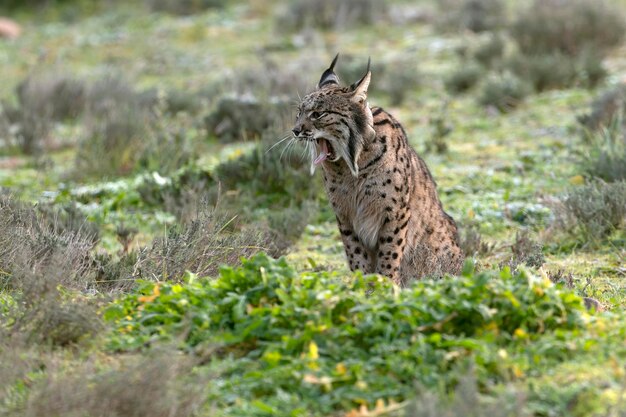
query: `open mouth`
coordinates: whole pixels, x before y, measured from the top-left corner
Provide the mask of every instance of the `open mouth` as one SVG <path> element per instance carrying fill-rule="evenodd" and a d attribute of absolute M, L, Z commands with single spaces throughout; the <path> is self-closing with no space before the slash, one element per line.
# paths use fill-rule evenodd
<path fill-rule="evenodd" d="M 317 146 L 319 150 L 319 154 L 313 162 L 313 164 L 317 166 L 326 160 L 335 161 L 337 160 L 337 157 L 332 146 L 328 140 L 321 138 L 317 139 Z"/>

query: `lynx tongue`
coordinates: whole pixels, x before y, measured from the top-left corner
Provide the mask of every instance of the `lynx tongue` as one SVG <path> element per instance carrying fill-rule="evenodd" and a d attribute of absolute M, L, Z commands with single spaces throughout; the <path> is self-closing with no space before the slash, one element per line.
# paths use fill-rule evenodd
<path fill-rule="evenodd" d="M 329 154 L 327 142 L 324 138 L 319 140 L 320 149 L 320 153 L 314 161 L 313 163 L 314 165 L 318 165 L 327 159 L 328 154 Z"/>

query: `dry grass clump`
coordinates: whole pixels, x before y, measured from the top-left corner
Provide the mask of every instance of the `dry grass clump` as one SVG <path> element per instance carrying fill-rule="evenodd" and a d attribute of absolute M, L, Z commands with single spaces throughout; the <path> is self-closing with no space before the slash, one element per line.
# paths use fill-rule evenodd
<path fill-rule="evenodd" d="M 371 25 L 386 18 L 389 10 L 388 1 L 373 0 L 296 0 L 291 2 L 285 11 L 279 15 L 277 25 L 280 30 L 300 30 L 304 28 L 335 29 L 339 30 L 360 25 Z"/>
<path fill-rule="evenodd" d="M 589 134 L 587 138 L 587 142 L 580 161 L 581 166 L 586 174 L 592 177 L 599 178 L 607 182 L 626 181 L 626 130 L 623 125 L 621 118 L 617 118 L 611 126 L 602 129 L 595 133 Z"/>
<path fill-rule="evenodd" d="M 579 236 L 586 242 L 596 242 L 608 237 L 614 232 L 623 227 L 626 220 L 626 181 L 607 183 L 601 180 L 592 180 L 584 185 L 571 187 L 562 199 L 553 209 L 555 216 L 555 227 L 571 235 Z"/>
<path fill-rule="evenodd" d="M 134 89 L 124 78 L 111 75 L 101 79 L 91 85 L 87 94 L 87 107 L 84 122 L 84 133 L 78 149 L 73 176 L 78 177 L 102 176 L 109 177 L 124 175 L 141 170 L 153 170 L 163 174 L 171 173 L 191 161 L 200 145 L 199 135 L 195 129 L 193 120 L 183 114 L 169 120 L 162 116 L 167 103 L 149 94 L 144 94 Z"/>
<path fill-rule="evenodd" d="M 221 98 L 213 112 L 205 118 L 205 125 L 208 132 L 223 142 L 231 142 L 241 140 L 257 140 L 261 138 L 264 132 L 276 126 L 281 127 L 286 124 L 287 116 L 289 112 L 289 102 L 277 99 L 273 100 L 264 100 L 251 96 L 231 96 Z"/>
<path fill-rule="evenodd" d="M 479 224 L 475 222 L 470 222 L 468 225 L 461 227 L 459 244 L 466 257 L 482 256 L 490 254 L 494 248 L 494 244 L 484 241 L 479 229 Z"/>
<path fill-rule="evenodd" d="M 178 15 L 190 15 L 203 12 L 208 9 L 217 8 L 223 8 L 227 4 L 227 0 L 145 0 L 150 10 L 154 12 L 163 12 Z"/>
<path fill-rule="evenodd" d="M 460 94 L 466 92 L 476 86 L 485 73 L 485 70 L 478 64 L 471 62 L 464 65 L 460 66 L 445 78 L 444 84 L 447 91 L 452 94 Z"/>
<path fill-rule="evenodd" d="M 48 369 L 46 375 L 33 385 L 23 415 L 29 417 L 52 416 L 83 417 L 180 417 L 192 415 L 202 407 L 206 400 L 206 381 L 193 371 L 194 362 L 190 358 L 167 349 L 156 350 L 144 355 L 119 358 L 115 363 L 104 366 L 92 360 L 83 365 L 72 368 L 51 365 Z"/>
<path fill-rule="evenodd" d="M 531 5 L 519 12 L 511 28 L 512 35 L 516 41 L 520 50 L 526 55 L 539 54 L 548 54 L 556 52 L 574 56 L 579 54 L 588 49 L 600 51 L 616 46 L 623 40 L 626 27 L 626 23 L 622 9 L 612 2 L 601 0 L 535 0 Z"/>
<path fill-rule="evenodd" d="M 439 393 L 426 391 L 418 392 L 417 398 L 410 403 L 404 412 L 390 415 L 409 417 L 480 417 L 484 416 L 497 417 L 530 417 L 530 413 L 527 409 L 527 402 L 525 393 L 518 389 L 509 389 L 491 396 L 482 394 L 474 374 L 470 372 L 461 378 L 453 393 L 449 395 L 443 395 Z"/>
<path fill-rule="evenodd" d="M 170 280 L 181 280 L 186 271 L 190 271 L 202 276 L 216 276 L 220 266 L 225 265 L 238 266 L 242 257 L 249 257 L 260 251 L 272 253 L 273 247 L 266 231 L 249 228 L 237 230 L 235 223 L 236 217 L 227 218 L 219 215 L 212 211 L 201 211 L 197 218 L 186 225 L 170 229 L 165 236 L 155 239 L 150 246 L 142 249 L 136 254 L 137 260 L 133 267 L 136 272 L 136 276 L 145 279 Z"/>
<path fill-rule="evenodd" d="M 6 195 L 0 195 L 0 267 L 3 272 L 2 287 L 16 288 L 24 292 L 29 284 L 40 284 L 39 280 L 28 280 L 31 275 L 37 277 L 44 276 L 49 277 L 50 285 L 60 284 L 77 289 L 86 289 L 92 284 L 87 273 L 89 266 L 89 253 L 97 241 L 93 226 L 89 226 L 83 217 L 82 222 L 70 215 L 63 221 L 62 213 L 55 215 L 50 213 L 42 214 Z"/>
<path fill-rule="evenodd" d="M 578 121 L 587 129 L 592 132 L 596 131 L 603 128 L 615 127 L 614 122 L 618 120 L 626 121 L 626 86 L 621 84 L 603 93 L 592 102 L 590 112 L 579 116 Z"/>
<path fill-rule="evenodd" d="M 59 217 L 41 213 L 7 196 L 0 196 L 0 289 L 10 289 L 15 301 L 7 314 L 11 334 L 23 334 L 28 341 L 62 346 L 75 343 L 85 336 L 96 332 L 99 327 L 99 320 L 89 303 L 67 301 L 60 291 L 60 287 L 77 291 L 85 291 L 95 287 L 95 276 L 92 272 L 90 253 L 97 239 L 88 226 L 82 227 L 76 219 L 56 221 Z"/>
<path fill-rule="evenodd" d="M 501 0 L 444 0 L 439 2 L 440 16 L 438 26 L 447 30 L 469 30 L 473 32 L 481 32 L 493 30 L 507 25 L 507 12 L 505 2 Z"/>
<path fill-rule="evenodd" d="M 543 245 L 532 238 L 529 231 L 525 229 L 516 233 L 515 242 L 511 245 L 511 249 L 513 256 L 509 264 L 513 270 L 520 264 L 524 264 L 530 267 L 540 268 L 544 264 L 545 260 L 543 253 Z"/>
<path fill-rule="evenodd" d="M 525 81 L 510 73 L 506 72 L 502 74 L 491 76 L 483 85 L 479 98 L 479 103 L 486 106 L 490 106 L 495 108 L 502 112 L 507 112 L 512 110 L 519 106 L 523 100 L 530 92 L 530 87 Z"/>

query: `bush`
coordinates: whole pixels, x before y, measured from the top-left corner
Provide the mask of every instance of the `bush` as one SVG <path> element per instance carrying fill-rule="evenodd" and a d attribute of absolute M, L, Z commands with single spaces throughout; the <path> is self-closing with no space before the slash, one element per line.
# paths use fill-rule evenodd
<path fill-rule="evenodd" d="M 187 270 L 205 276 L 215 276 L 222 265 L 238 265 L 242 257 L 250 256 L 260 251 L 269 251 L 273 248 L 266 231 L 250 228 L 235 232 L 232 223 L 237 216 L 227 219 L 216 216 L 214 212 L 206 210 L 198 213 L 198 217 L 186 225 L 171 228 L 165 237 L 155 239 L 150 246 L 140 250 L 137 255 L 137 260 L 133 267 L 136 277 L 151 280 L 180 280 Z"/>
<path fill-rule="evenodd" d="M 570 188 L 562 199 L 560 204 L 555 208 L 556 226 L 567 233 L 581 236 L 585 242 L 602 240 L 621 227 L 626 219 L 626 181 L 607 183 L 600 180 L 592 180 L 587 184 Z"/>
<path fill-rule="evenodd" d="M 525 229 L 516 233 L 515 242 L 511 245 L 511 249 L 513 256 L 507 265 L 512 269 L 517 269 L 519 265 L 523 264 L 532 267 L 539 268 L 544 264 L 545 260 L 543 253 L 543 246 L 531 238 L 528 230 Z"/>
<path fill-rule="evenodd" d="M 431 131 L 429 137 L 425 142 L 424 152 L 427 153 L 433 152 L 439 154 L 445 154 L 448 150 L 447 137 L 453 132 L 453 127 L 449 120 L 447 110 L 448 103 L 444 102 L 438 114 L 429 119 L 429 126 Z"/>
<path fill-rule="evenodd" d="M 551 89 L 566 88 L 574 85 L 577 78 L 577 70 L 575 60 L 569 56 L 561 53 L 552 53 L 554 54 L 530 55 L 515 55 L 509 61 L 508 66 L 516 75 L 530 83 L 536 92 Z"/>
<path fill-rule="evenodd" d="M 319 181 L 309 175 L 310 159 L 301 157 L 296 151 L 285 152 L 287 145 L 281 150 L 279 146 L 270 145 L 269 139 L 274 140 L 275 136 L 268 133 L 263 142 L 250 152 L 246 153 L 235 159 L 221 163 L 214 172 L 225 192 L 232 190 L 242 193 L 246 192 L 254 201 L 255 207 L 288 207 L 294 204 L 299 205 L 308 200 L 316 199 L 321 191 L 321 185 Z M 241 195 L 238 201 L 241 206 Z"/>
<path fill-rule="evenodd" d="M 517 75 L 531 84 L 535 91 L 544 91 L 550 89 L 568 88 L 577 85 L 593 87 L 607 75 L 603 67 L 601 58 L 588 53 L 575 57 L 558 52 L 549 54 L 529 55 L 515 55 L 508 61 L 508 67 Z"/>
<path fill-rule="evenodd" d="M 460 246 L 466 257 L 472 257 L 480 255 L 487 255 L 493 251 L 494 245 L 484 241 L 479 230 L 479 225 L 476 223 L 471 223 L 461 228 L 460 239 Z"/>
<path fill-rule="evenodd" d="M 25 154 L 39 154 L 44 150 L 47 144 L 49 133 L 53 126 L 53 122 L 77 118 L 85 108 L 85 85 L 83 81 L 75 77 L 67 76 L 59 69 L 46 72 L 38 72 L 32 74 L 18 85 L 16 92 L 19 106 L 13 108 L 4 104 L 4 115 L 9 123 L 15 126 L 15 132 L 11 132 L 10 136 L 14 136 L 18 145 Z"/>
<path fill-rule="evenodd" d="M 75 161 L 74 175 L 81 177 L 112 177 L 129 174 L 134 171 L 138 159 L 145 146 L 150 116 L 141 110 L 119 102 L 111 104 L 120 106 L 100 116 L 94 117 L 87 120 L 84 135 L 80 142 Z M 108 155 L 104 159 L 102 155 Z"/>
<path fill-rule="evenodd" d="M 81 79 L 63 74 L 67 71 L 57 70 L 32 74 L 18 86 L 17 91 L 18 100 L 23 111 L 29 112 L 39 117 L 50 118 L 57 121 L 66 119 L 77 118 L 84 111 L 85 103 L 86 85 Z"/>
<path fill-rule="evenodd" d="M 626 86 L 622 85 L 618 86 L 605 92 L 593 101 L 591 107 L 591 113 L 578 116 L 578 121 L 587 129 L 592 132 L 596 131 L 603 128 L 621 128 L 613 123 L 618 120 L 626 121 Z"/>
<path fill-rule="evenodd" d="M 58 283 L 74 289 L 87 289 L 92 283 L 87 273 L 89 265 L 89 253 L 97 241 L 93 231 L 93 226 L 89 226 L 84 218 L 80 221 L 76 219 L 65 223 L 55 220 L 63 215 L 43 215 L 32 208 L 5 195 L 0 195 L 0 268 L 4 273 L 0 281 L 0 288 L 16 288 L 23 292 L 27 291 L 29 285 L 37 286 L 42 285 L 52 288 Z"/>
<path fill-rule="evenodd" d="M 118 416 L 139 417 L 182 417 L 192 415 L 204 402 L 207 381 L 193 373 L 193 360 L 164 349 L 142 357 L 118 358 L 103 365 L 92 359 L 85 363 L 68 370 L 54 364 L 48 365 L 47 373 L 34 382 L 23 415 L 28 417 L 59 416 L 79 416 L 102 417 Z"/>
<path fill-rule="evenodd" d="M 389 7 L 387 1 L 374 0 L 296 0 L 290 3 L 286 11 L 278 16 L 277 26 L 281 30 L 299 30 L 309 27 L 324 29 L 341 29 L 361 25 L 371 25 L 387 17 Z"/>
<path fill-rule="evenodd" d="M 137 91 L 126 81 L 122 78 L 109 75 L 91 85 L 87 94 L 87 113 L 85 117 L 85 127 L 75 162 L 74 176 L 106 176 L 113 177 L 128 174 L 142 170 L 150 170 L 165 174 L 172 173 L 191 161 L 197 153 L 200 142 L 200 133 L 193 125 L 193 120 L 183 114 L 179 115 L 172 121 L 163 117 L 163 111 L 167 104 L 148 94 L 143 94 Z"/>
<path fill-rule="evenodd" d="M 602 129 L 595 133 L 588 134 L 587 139 L 588 143 L 585 146 L 581 160 L 581 164 L 584 171 L 589 176 L 601 179 L 608 182 L 626 181 L 626 130 L 620 117 L 618 117 L 610 127 Z"/>
<path fill-rule="evenodd" d="M 417 63 L 413 60 L 409 59 L 398 59 L 383 63 L 386 68 L 381 74 L 377 74 L 378 81 L 376 87 L 371 90 L 375 93 L 380 92 L 388 96 L 392 106 L 401 105 L 405 100 L 408 94 L 414 91 L 421 85 L 422 77 L 418 69 Z M 363 72 L 363 68 L 361 68 L 361 73 Z M 360 77 L 355 79 L 356 82 Z"/>
<path fill-rule="evenodd" d="M 231 142 L 239 140 L 257 140 L 261 138 L 264 132 L 272 128 L 282 128 L 288 109 L 288 104 L 284 101 L 272 101 L 259 99 L 251 96 L 239 96 L 237 97 L 224 97 L 219 100 L 214 111 L 206 117 L 204 121 L 207 131 L 223 142 Z"/>
<path fill-rule="evenodd" d="M 61 286 L 73 290 L 82 291 L 95 288 L 95 276 L 90 269 L 90 253 L 96 242 L 96 236 L 89 233 L 90 228 L 83 218 L 82 222 L 66 217 L 63 221 L 63 214 L 53 215 L 49 212 L 42 214 L 8 196 L 0 196 L 0 291 L 11 289 L 15 295 L 15 307 L 7 315 L 8 325 L 12 332 L 23 334 L 29 343 L 37 342 L 61 346 L 72 344 L 87 336 L 95 333 L 99 328 L 99 321 L 94 310 L 86 303 L 66 301 L 59 290 Z"/>
<path fill-rule="evenodd" d="M 585 50 L 593 50 L 599 52 L 617 45 L 623 40 L 626 25 L 622 10 L 616 5 L 608 1 L 602 0 L 535 0 L 529 7 L 520 11 L 511 28 L 511 32 L 521 51 L 527 55 L 538 54 L 552 54 L 558 52 L 572 56 L 581 54 Z"/>
<path fill-rule="evenodd" d="M 480 80 L 484 73 L 484 70 L 479 65 L 472 63 L 464 63 L 451 73 L 444 81 L 445 87 L 448 92 L 452 94 L 458 94 L 466 92 L 476 85 Z"/>
<path fill-rule="evenodd" d="M 402 401 L 413 396 L 415 381 L 427 387 L 455 386 L 461 364 L 474 363 L 481 383 L 506 379 L 513 368 L 523 372 L 531 368 L 535 375 L 550 364 L 558 363 L 594 347 L 599 335 L 585 328 L 583 300 L 569 292 L 554 287 L 548 279 L 540 280 L 521 272 L 512 275 L 509 271 L 473 273 L 469 268 L 462 277 L 419 281 L 403 291 L 397 291 L 385 277 L 356 275 L 349 278 L 326 272 L 297 274 L 283 259 L 275 261 L 260 253 L 237 268 L 223 268 L 217 280 L 193 279 L 186 285 L 145 283 L 135 292 L 111 305 L 103 315 L 116 329 L 108 337 L 108 347 L 115 351 L 143 349 L 160 341 L 174 340 L 182 350 L 192 351 L 217 345 L 213 359 L 225 358 L 224 384 L 214 387 L 209 397 L 217 408 L 230 415 L 251 415 L 257 403 L 276 416 L 296 408 L 304 414 L 327 415 L 364 405 L 368 407 L 385 400 Z M 541 361 L 542 369 L 529 357 Z M 238 361 L 228 361 L 235 354 Z"/>
<path fill-rule="evenodd" d="M 202 12 L 208 9 L 215 8 L 222 8 L 226 6 L 228 0 L 146 0 L 151 11 L 156 12 L 164 12 L 179 15 L 189 15 Z"/>
<path fill-rule="evenodd" d="M 517 77 L 509 73 L 505 73 L 501 75 L 489 78 L 483 86 L 481 94 L 479 98 L 479 103 L 486 106 L 492 106 L 504 113 L 512 110 L 517 107 L 528 94 L 530 90 L 529 86 L 523 81 Z"/>
<path fill-rule="evenodd" d="M 478 63 L 487 68 L 493 67 L 495 63 L 503 58 L 505 51 L 505 41 L 502 35 L 498 34 L 491 35 L 487 41 L 483 42 L 473 51 L 472 56 Z"/>
<path fill-rule="evenodd" d="M 480 32 L 487 31 L 506 26 L 507 23 L 505 3 L 501 0 L 445 0 L 439 2 L 441 16 L 439 20 L 439 26 L 450 30 L 469 30 L 475 32 Z"/>

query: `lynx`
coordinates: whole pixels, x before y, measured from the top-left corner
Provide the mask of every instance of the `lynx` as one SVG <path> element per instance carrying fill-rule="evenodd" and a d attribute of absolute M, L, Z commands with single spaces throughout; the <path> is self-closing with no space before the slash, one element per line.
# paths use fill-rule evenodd
<path fill-rule="evenodd" d="M 304 97 L 299 105 L 297 119 L 292 131 L 295 139 L 304 142 L 311 154 L 311 174 L 318 167 L 322 168 L 325 189 L 334 211 L 350 268 L 368 273 L 376 273 L 387 276 L 401 287 L 407 285 L 413 278 L 459 272 L 463 261 L 463 255 L 458 243 L 457 228 L 454 221 L 443 209 L 437 194 L 436 185 L 425 163 L 409 145 L 404 128 L 392 115 L 379 107 L 370 107 L 366 99 L 371 79 L 370 64 L 362 78 L 348 87 L 342 87 L 334 70 L 338 54 L 322 76 L 315 90 Z"/>

